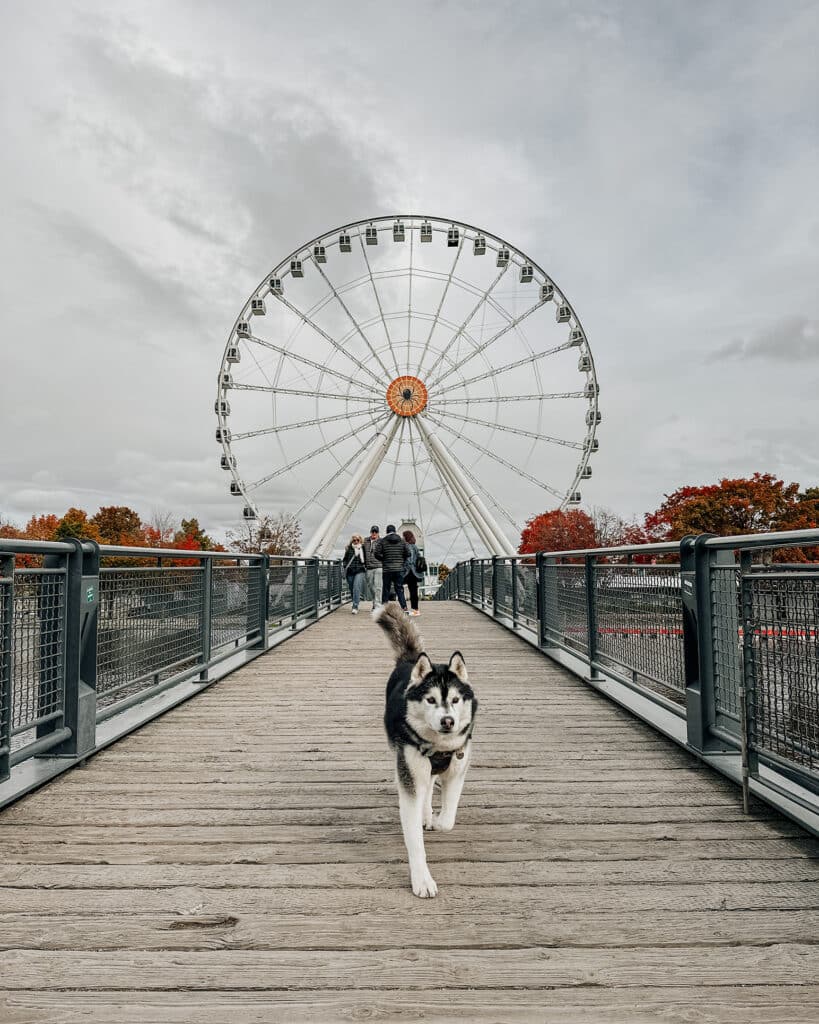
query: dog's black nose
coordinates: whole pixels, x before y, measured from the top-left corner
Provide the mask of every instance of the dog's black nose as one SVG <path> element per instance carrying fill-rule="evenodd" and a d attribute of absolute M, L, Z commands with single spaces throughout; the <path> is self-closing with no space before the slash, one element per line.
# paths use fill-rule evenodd
<path fill-rule="evenodd" d="M 441 726 L 442 730 L 447 732 L 452 730 L 454 726 L 454 718 L 450 716 L 446 716 L 441 719 Z"/>

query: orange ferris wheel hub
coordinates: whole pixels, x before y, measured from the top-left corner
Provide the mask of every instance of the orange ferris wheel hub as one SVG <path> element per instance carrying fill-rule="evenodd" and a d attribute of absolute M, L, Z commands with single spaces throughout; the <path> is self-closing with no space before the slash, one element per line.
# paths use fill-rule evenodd
<path fill-rule="evenodd" d="M 399 376 L 392 381 L 387 390 L 387 402 L 391 410 L 396 414 L 403 417 L 411 417 L 417 415 L 426 407 L 428 399 L 427 388 L 421 380 L 413 376 Z"/>

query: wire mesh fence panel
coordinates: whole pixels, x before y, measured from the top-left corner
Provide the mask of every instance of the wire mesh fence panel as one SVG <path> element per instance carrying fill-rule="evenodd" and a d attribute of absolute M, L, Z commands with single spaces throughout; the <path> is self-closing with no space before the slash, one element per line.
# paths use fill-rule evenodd
<path fill-rule="evenodd" d="M 573 650 L 588 654 L 588 628 L 586 594 L 585 565 L 548 563 L 543 565 L 544 579 L 544 638 L 547 643 L 551 639 Z"/>
<path fill-rule="evenodd" d="M 261 630 L 260 614 L 260 599 L 261 575 L 259 567 L 254 565 L 225 565 L 215 561 L 212 568 L 211 599 L 211 649 L 215 651 L 219 648 L 242 641 Z"/>
<path fill-rule="evenodd" d="M 9 575 L 3 576 L 2 562 L 0 562 L 0 749 L 7 745 L 10 728 L 11 694 L 12 679 L 11 672 L 13 635 L 12 631 L 13 613 L 12 601 L 13 597 L 13 569 L 9 569 Z"/>
<path fill-rule="evenodd" d="M 722 724 L 734 731 L 739 731 L 739 689 L 742 677 L 741 597 L 739 568 L 732 565 L 714 565 L 710 571 L 710 602 L 713 658 L 713 683 L 716 712 L 728 720 Z"/>
<path fill-rule="evenodd" d="M 787 573 L 748 574 L 743 585 L 749 588 L 751 618 L 745 625 L 749 632 L 744 650 L 752 659 L 752 691 L 750 695 L 751 740 L 758 751 L 772 753 L 816 774 L 819 784 L 819 570 Z"/>
<path fill-rule="evenodd" d="M 482 562 L 483 569 L 481 577 L 482 587 L 482 603 L 484 607 L 492 607 L 493 601 L 493 565 L 491 561 L 485 560 Z"/>
<path fill-rule="evenodd" d="M 306 614 L 314 610 L 317 598 L 316 589 L 316 574 L 314 565 L 298 565 L 297 570 L 297 607 L 299 615 Z"/>
<path fill-rule="evenodd" d="M 318 566 L 318 604 L 320 608 L 327 608 L 330 602 L 329 581 L 329 567 L 327 563 L 321 562 Z"/>
<path fill-rule="evenodd" d="M 494 571 L 496 575 L 495 584 L 495 593 L 497 601 L 496 608 L 498 612 L 511 617 L 513 613 L 513 575 L 514 569 L 512 564 L 506 561 L 498 560 L 495 564 Z"/>
<path fill-rule="evenodd" d="M 294 563 L 289 561 L 281 562 L 271 559 L 268 577 L 268 622 L 274 626 L 292 618 L 294 603 L 293 585 Z"/>
<path fill-rule="evenodd" d="M 518 619 L 522 622 L 533 627 L 537 626 L 538 617 L 537 610 L 537 570 L 535 565 L 519 561 L 517 569 L 517 597 Z"/>
<path fill-rule="evenodd" d="M 56 717 L 63 712 L 66 591 L 66 574 L 62 569 L 22 569 L 15 572 L 12 630 L 11 731 L 14 737 L 11 747 L 18 748 L 25 745 L 34 738 L 33 730 L 36 724 Z"/>
<path fill-rule="evenodd" d="M 481 568 L 479 563 L 472 561 L 470 564 L 470 590 L 472 603 L 477 604 L 481 604 L 481 579 L 480 574 Z"/>
<path fill-rule="evenodd" d="M 642 566 L 615 564 L 598 564 L 594 568 L 597 658 L 601 665 L 628 671 L 632 679 L 660 692 L 681 704 L 685 703 L 685 671 L 684 664 L 681 584 L 679 570 L 677 566 Z"/>
<path fill-rule="evenodd" d="M 165 566 L 142 568 L 102 568 L 100 575 L 100 599 L 98 624 L 97 705 L 102 708 L 152 686 L 202 661 L 203 653 L 204 567 L 198 565 L 193 567 Z"/>

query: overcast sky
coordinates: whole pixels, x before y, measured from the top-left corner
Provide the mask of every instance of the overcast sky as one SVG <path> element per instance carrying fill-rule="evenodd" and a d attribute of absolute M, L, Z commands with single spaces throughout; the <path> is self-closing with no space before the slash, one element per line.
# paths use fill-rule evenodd
<path fill-rule="evenodd" d="M 21 522 L 34 513 L 127 502 L 147 517 L 155 508 L 195 516 L 216 533 L 234 524 L 239 505 L 228 496 L 213 439 L 214 381 L 232 319 L 264 273 L 298 245 L 340 223 L 399 210 L 428 212 L 478 224 L 518 244 L 565 286 L 586 327 L 601 386 L 601 450 L 583 499 L 631 517 L 652 509 L 674 488 L 762 470 L 810 485 L 819 484 L 819 288 L 819 5 L 815 2 L 611 2 L 588 0 L 477 3 L 243 2 L 1 2 L 0 71 L 3 372 L 0 376 L 1 516 Z"/>

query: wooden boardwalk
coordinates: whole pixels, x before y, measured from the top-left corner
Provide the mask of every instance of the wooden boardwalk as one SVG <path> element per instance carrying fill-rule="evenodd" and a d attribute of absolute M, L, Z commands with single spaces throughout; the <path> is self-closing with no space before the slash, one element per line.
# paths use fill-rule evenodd
<path fill-rule="evenodd" d="M 474 757 L 454 833 L 427 836 L 429 866 L 442 891 L 436 901 L 412 897 L 381 721 L 383 687 L 391 663 L 385 639 L 366 616 L 340 611 L 0 815 L 0 1021 L 4 1024 L 96 1022 L 100 1024 L 257 1024 L 334 1021 L 597 1022 L 691 1021 L 794 1022 L 819 1020 L 819 844 L 764 807 L 744 819 L 737 790 L 481 614 L 460 603 L 432 603 L 418 621 L 434 658 L 462 648 L 481 700 Z"/>

